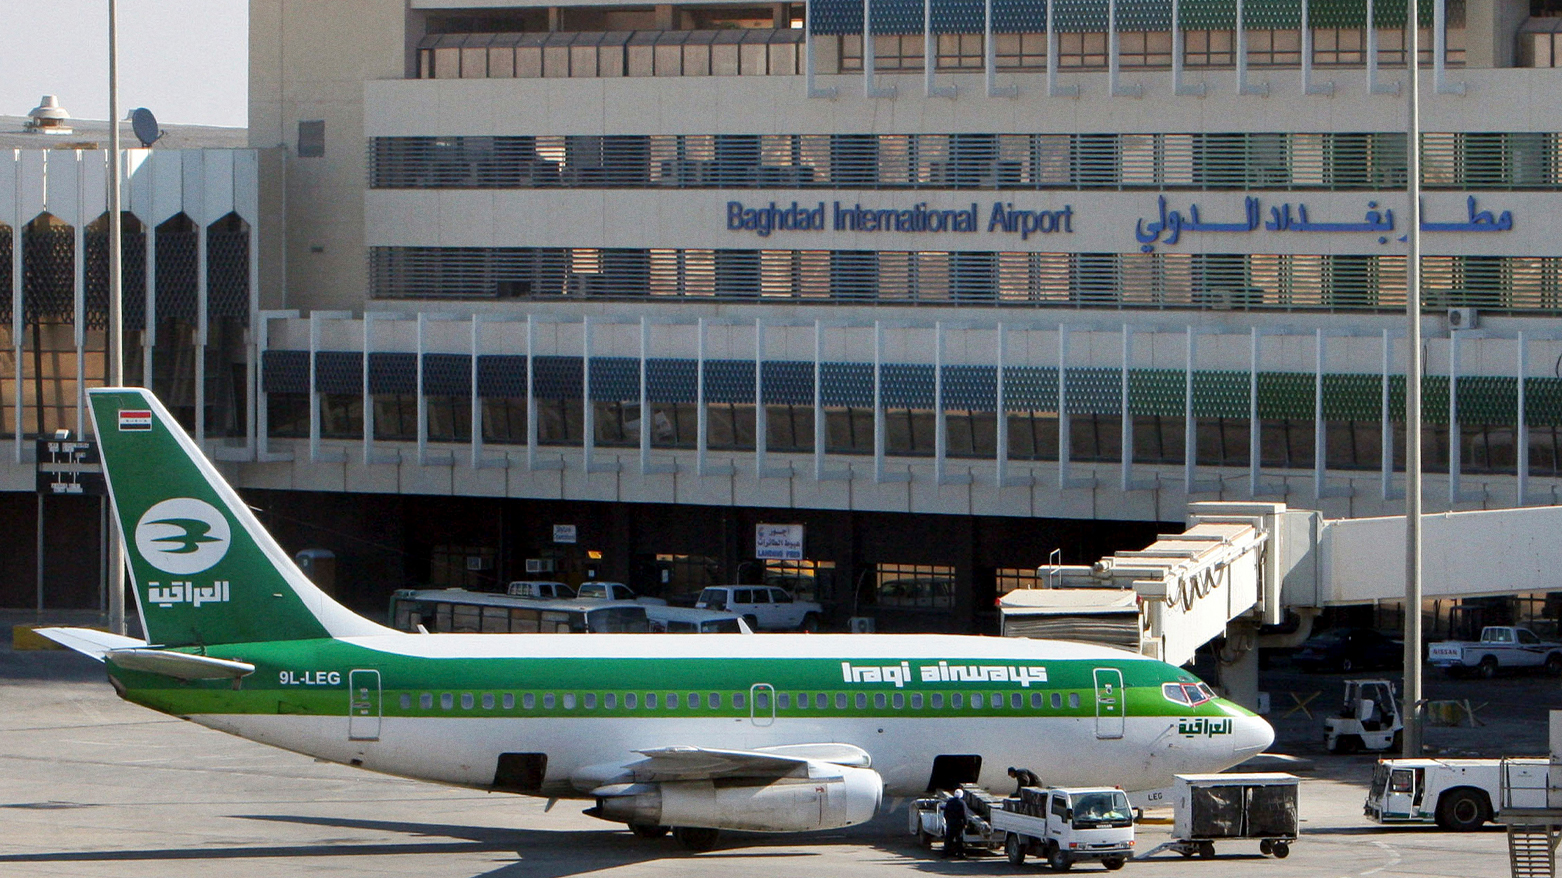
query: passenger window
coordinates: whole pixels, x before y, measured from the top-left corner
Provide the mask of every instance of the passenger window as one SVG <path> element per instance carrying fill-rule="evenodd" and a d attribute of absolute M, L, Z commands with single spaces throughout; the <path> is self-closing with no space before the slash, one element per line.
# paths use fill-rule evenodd
<path fill-rule="evenodd" d="M 1080 707 L 1080 697 L 1079 693 L 1075 692 L 1068 695 L 1068 704 L 1071 709 L 1076 709 Z"/>
<path fill-rule="evenodd" d="M 957 709 L 964 707 L 964 697 L 963 693 L 955 692 L 950 695 L 950 706 Z"/>
<path fill-rule="evenodd" d="M 1033 709 L 1041 709 L 1044 705 L 1044 697 L 1042 693 L 1034 692 L 1030 696 L 1030 707 Z"/>
<path fill-rule="evenodd" d="M 493 693 L 485 693 L 482 697 L 482 707 L 486 710 L 492 710 L 495 705 L 495 699 Z"/>
<path fill-rule="evenodd" d="M 1520 629 L 1517 633 L 1518 642 L 1526 644 L 1534 644 L 1539 642 L 1539 638 L 1532 632 L 1526 629 Z"/>
<path fill-rule="evenodd" d="M 548 693 L 543 696 L 543 705 L 544 709 L 551 710 L 555 708 L 556 702 L 555 694 L 551 693 Z"/>
<path fill-rule="evenodd" d="M 708 702 L 711 709 L 715 710 L 721 708 L 722 702 L 722 696 L 718 693 L 710 693 L 709 695 Z"/>
<path fill-rule="evenodd" d="M 644 698 L 645 707 L 648 709 L 657 709 L 657 695 L 653 693 L 647 693 Z"/>
<path fill-rule="evenodd" d="M 732 697 L 732 703 L 734 708 L 740 710 L 745 708 L 746 704 L 746 696 L 742 693 L 734 693 Z"/>
<path fill-rule="evenodd" d="M 972 709 L 979 709 L 983 707 L 984 703 L 984 696 L 980 693 L 973 693 L 970 699 L 970 702 Z"/>
<path fill-rule="evenodd" d="M 448 710 L 453 709 L 454 701 L 453 693 L 443 693 L 440 697 L 440 701 L 441 709 Z"/>
<path fill-rule="evenodd" d="M 697 693 L 689 693 L 687 699 L 689 708 L 693 709 L 697 709 L 701 707 L 701 696 Z"/>
<path fill-rule="evenodd" d="M 911 705 L 912 709 L 917 710 L 923 709 L 924 703 L 923 695 L 920 693 L 913 693 L 911 697 Z"/>
<path fill-rule="evenodd" d="M 1062 705 L 1062 699 L 1061 694 L 1057 692 L 1053 692 L 1050 696 L 1050 705 L 1052 709 L 1061 709 Z"/>
<path fill-rule="evenodd" d="M 790 709 L 791 705 L 791 694 L 782 692 L 777 694 L 777 704 L 779 709 Z"/>
<path fill-rule="evenodd" d="M 820 710 L 828 709 L 829 701 L 828 695 L 824 693 L 816 693 L 814 701 L 815 701 L 815 709 Z"/>
<path fill-rule="evenodd" d="M 905 701 L 904 694 L 899 692 L 893 693 L 892 702 L 894 709 L 901 710 L 905 708 Z"/>
<path fill-rule="evenodd" d="M 607 710 L 616 710 L 618 706 L 618 697 L 616 693 L 607 693 L 604 697 L 604 705 Z"/>
<path fill-rule="evenodd" d="M 576 707 L 576 697 L 574 693 L 565 693 L 562 697 L 562 705 L 565 710 L 574 710 Z"/>
<path fill-rule="evenodd" d="M 400 708 L 403 710 L 410 710 L 412 702 L 411 695 L 409 694 L 402 694 L 399 700 Z"/>
<path fill-rule="evenodd" d="M 636 693 L 625 693 L 623 697 L 623 702 L 625 709 L 632 710 L 637 708 L 638 704 L 638 699 Z"/>
<path fill-rule="evenodd" d="M 470 710 L 475 706 L 475 700 L 472 693 L 461 693 L 461 705 L 462 709 Z"/>
<path fill-rule="evenodd" d="M 867 697 L 865 693 L 858 692 L 855 696 L 855 705 L 858 710 L 866 709 L 867 703 Z"/>
<path fill-rule="evenodd" d="M 835 696 L 835 709 L 840 710 L 845 710 L 848 705 L 848 701 L 846 693 L 837 693 Z"/>
<path fill-rule="evenodd" d="M 1022 709 L 1024 705 L 1024 699 L 1022 693 L 1011 693 L 1010 700 L 1010 708 L 1017 710 Z"/>
<path fill-rule="evenodd" d="M 675 693 L 668 693 L 666 697 L 666 705 L 668 709 L 677 709 L 679 706 L 679 695 Z"/>
<path fill-rule="evenodd" d="M 586 710 L 594 710 L 597 705 L 597 697 L 596 693 L 585 693 L 583 696 L 583 705 Z"/>
<path fill-rule="evenodd" d="M 424 693 L 420 695 L 419 702 L 420 709 L 428 710 L 433 708 L 433 695 L 430 693 Z"/>
<path fill-rule="evenodd" d="M 943 693 L 936 692 L 931 694 L 931 709 L 942 709 L 944 706 L 944 697 Z"/>
<path fill-rule="evenodd" d="M 733 599 L 735 604 L 754 604 L 753 589 L 738 589 L 733 594 Z"/>
<path fill-rule="evenodd" d="M 532 693 L 523 693 L 522 700 L 523 709 L 530 710 L 535 709 L 535 695 Z"/>
<path fill-rule="evenodd" d="M 781 604 L 793 603 L 793 599 L 791 595 L 783 590 L 779 589 L 770 589 L 769 594 L 774 603 Z"/>
<path fill-rule="evenodd" d="M 886 708 L 887 704 L 887 696 L 883 693 L 874 693 L 874 705 L 875 709 L 882 710 Z"/>
<path fill-rule="evenodd" d="M 510 693 L 507 693 L 502 696 L 502 708 L 505 710 L 513 710 L 515 705 L 515 700 L 514 695 Z"/>
<path fill-rule="evenodd" d="M 757 604 L 766 604 L 771 603 L 771 590 L 761 588 L 753 590 L 753 602 Z"/>

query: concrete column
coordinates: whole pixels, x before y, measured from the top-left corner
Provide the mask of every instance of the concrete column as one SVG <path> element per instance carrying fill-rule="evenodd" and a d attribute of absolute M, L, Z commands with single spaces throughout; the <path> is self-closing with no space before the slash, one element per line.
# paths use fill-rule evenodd
<path fill-rule="evenodd" d="M 1227 656 L 1236 655 L 1236 661 L 1227 663 L 1224 656 L 1220 658 L 1220 681 L 1224 697 L 1251 710 L 1257 710 L 1259 655 L 1257 644 L 1257 625 L 1234 619 L 1228 626 L 1226 646 L 1222 652 Z"/>

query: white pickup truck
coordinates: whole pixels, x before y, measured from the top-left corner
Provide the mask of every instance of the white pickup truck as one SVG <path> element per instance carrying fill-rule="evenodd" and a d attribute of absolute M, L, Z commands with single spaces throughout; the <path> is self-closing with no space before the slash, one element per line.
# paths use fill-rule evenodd
<path fill-rule="evenodd" d="M 1471 671 L 1484 678 L 1490 678 L 1500 670 L 1528 668 L 1542 668 L 1552 676 L 1562 676 L 1562 643 L 1543 641 L 1527 628 L 1507 626 L 1485 626 L 1478 642 L 1448 641 L 1431 644 L 1428 650 L 1428 661 L 1432 666 L 1442 668 L 1452 677 Z"/>
<path fill-rule="evenodd" d="M 1119 788 L 1021 788 L 1021 796 L 1005 800 L 1003 809 L 994 808 L 990 813 L 990 822 L 994 835 L 1003 831 L 1006 856 L 1013 865 L 1021 865 L 1027 855 L 1043 857 L 1053 871 L 1066 871 L 1076 862 L 1098 861 L 1108 870 L 1119 870 L 1133 854 L 1135 841 L 1134 816 L 1127 795 Z"/>

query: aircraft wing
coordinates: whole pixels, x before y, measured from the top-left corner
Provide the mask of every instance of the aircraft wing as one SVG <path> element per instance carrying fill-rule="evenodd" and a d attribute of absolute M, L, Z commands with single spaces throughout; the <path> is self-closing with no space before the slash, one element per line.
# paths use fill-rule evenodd
<path fill-rule="evenodd" d="M 34 629 L 34 632 L 66 647 L 102 662 L 107 653 L 114 650 L 139 648 L 147 646 L 146 641 L 94 629 L 84 628 L 53 627 Z"/>
<path fill-rule="evenodd" d="M 577 787 L 598 796 L 630 795 L 644 789 L 637 785 L 682 781 L 693 781 L 740 777 L 755 778 L 810 777 L 810 766 L 831 765 L 859 768 L 871 767 L 871 759 L 865 750 L 848 744 L 816 743 L 743 750 L 685 746 L 671 746 L 638 750 L 644 759 L 623 763 L 588 767 L 576 773 L 572 780 Z"/>

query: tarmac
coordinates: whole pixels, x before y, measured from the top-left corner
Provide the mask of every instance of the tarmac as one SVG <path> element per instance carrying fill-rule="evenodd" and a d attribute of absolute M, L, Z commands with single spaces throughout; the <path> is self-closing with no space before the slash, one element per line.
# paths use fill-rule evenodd
<path fill-rule="evenodd" d="M 649 842 L 581 813 L 583 805 L 448 788 L 373 774 L 258 745 L 121 702 L 92 660 L 64 651 L 15 651 L 6 638 L 0 652 L 0 877 L 61 878 L 215 875 L 230 878 L 373 875 L 467 878 L 534 878 L 608 872 L 615 876 L 722 876 L 744 871 L 775 878 L 906 875 L 1006 875 L 1046 871 L 1038 861 L 1016 870 L 999 852 L 951 862 L 923 849 L 907 833 L 903 802 L 868 824 L 845 831 L 796 835 L 726 833 L 716 851 L 690 855 L 669 839 Z M 1320 711 L 1339 707 L 1340 677 L 1279 670 L 1264 673 L 1278 736 L 1274 751 L 1299 757 L 1302 832 L 1286 860 L 1262 856 L 1255 841 L 1217 843 L 1215 859 L 1185 859 L 1171 851 L 1129 863 L 1124 873 L 1167 876 L 1494 876 L 1508 873 L 1505 832 L 1497 826 L 1473 833 L 1446 833 L 1433 828 L 1387 828 L 1368 823 L 1360 812 L 1375 755 L 1329 756 L 1322 752 Z M 1469 700 L 1483 726 L 1428 729 L 1427 744 L 1444 755 L 1541 755 L 1547 750 L 1547 709 L 1562 706 L 1558 681 L 1545 677 L 1500 678 L 1495 681 L 1452 681 L 1429 677 L 1426 695 L 1437 700 Z M 1170 825 L 1140 825 L 1137 849 L 1147 852 L 1170 838 Z M 0 613 L 0 632 L 34 619 L 31 613 Z M 48 623 L 85 624 L 96 618 L 49 614 Z M 1305 711 L 1289 709 L 1315 692 Z M 1099 866 L 1079 865 L 1075 871 L 1101 873 Z"/>

